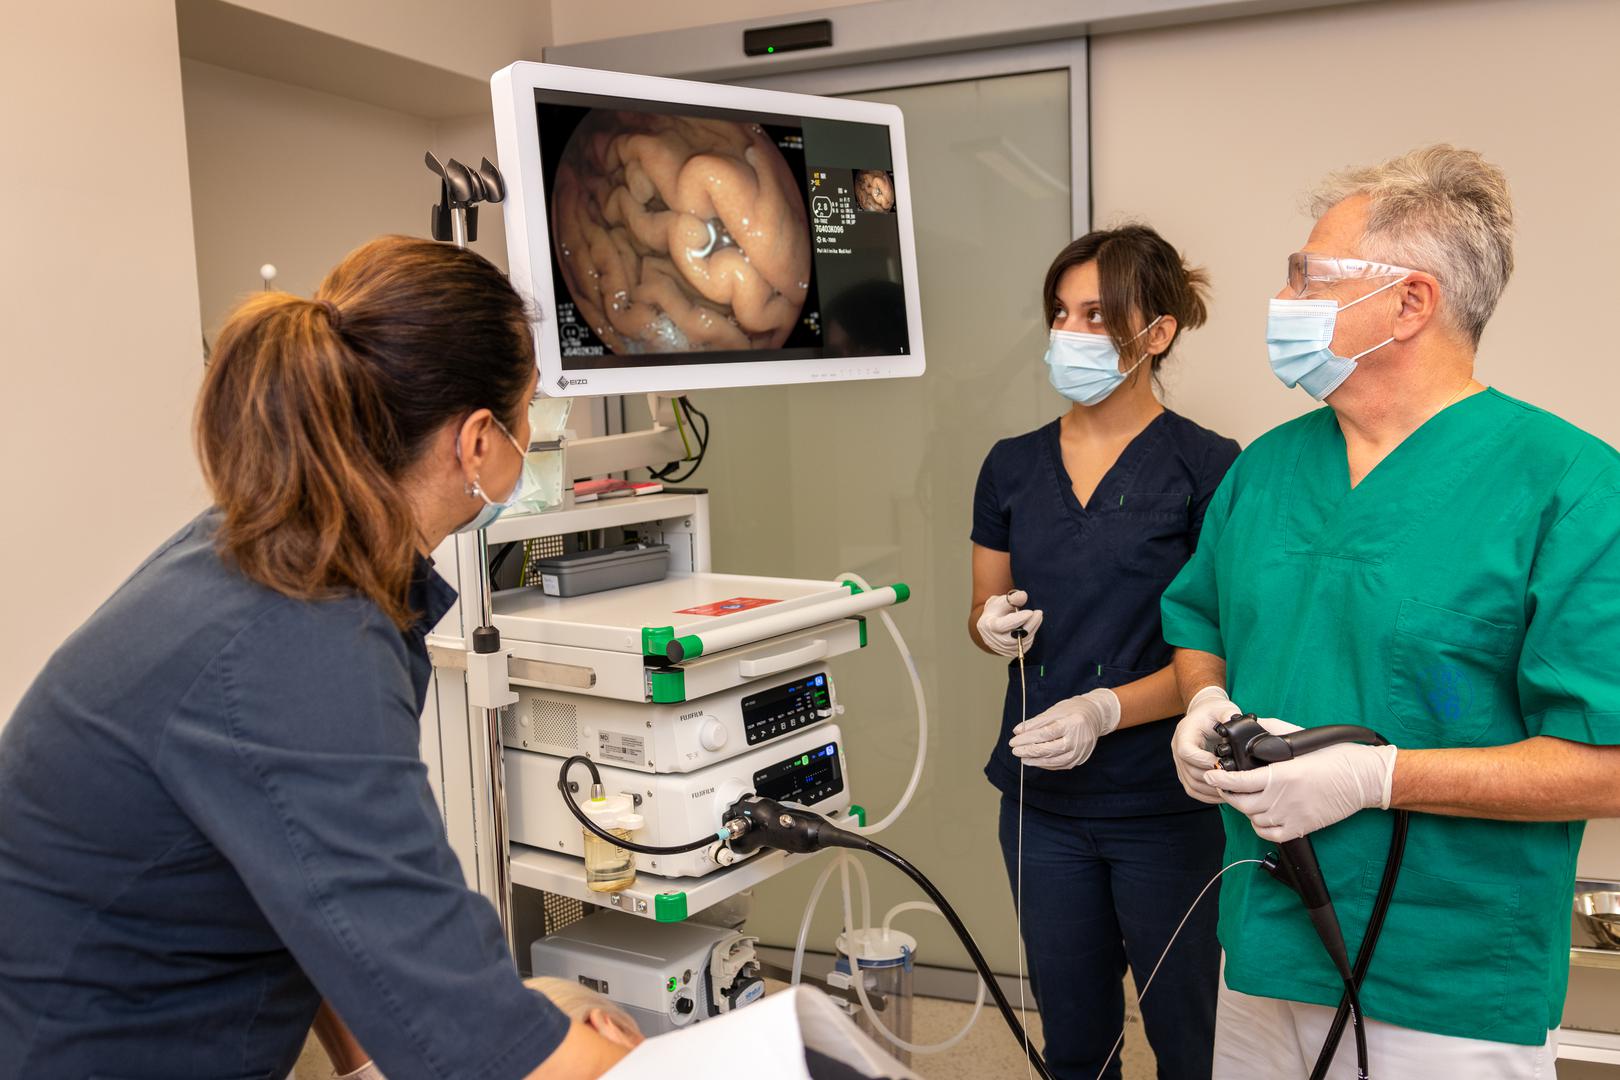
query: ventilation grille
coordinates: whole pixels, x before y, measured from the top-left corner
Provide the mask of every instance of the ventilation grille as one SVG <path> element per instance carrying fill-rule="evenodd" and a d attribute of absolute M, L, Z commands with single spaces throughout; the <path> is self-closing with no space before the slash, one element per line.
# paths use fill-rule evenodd
<path fill-rule="evenodd" d="M 585 918 L 586 906 L 583 902 L 571 898 L 550 893 L 543 893 L 544 933 L 547 937 Z"/>
<path fill-rule="evenodd" d="M 501 711 L 502 740 L 506 745 L 541 751 L 572 754 L 578 751 L 578 710 L 576 705 L 559 701 L 537 694 L 521 693 L 517 705 L 503 707 Z"/>
<path fill-rule="evenodd" d="M 499 711 L 501 726 L 501 740 L 504 745 L 515 746 L 525 745 L 522 741 L 526 733 L 521 718 L 521 698 L 520 703 L 501 707 Z"/>
<path fill-rule="evenodd" d="M 522 577 L 518 585 L 528 587 L 542 587 L 542 574 L 535 564 L 540 560 L 565 554 L 565 544 L 562 535 L 533 538 L 524 540 Z"/>

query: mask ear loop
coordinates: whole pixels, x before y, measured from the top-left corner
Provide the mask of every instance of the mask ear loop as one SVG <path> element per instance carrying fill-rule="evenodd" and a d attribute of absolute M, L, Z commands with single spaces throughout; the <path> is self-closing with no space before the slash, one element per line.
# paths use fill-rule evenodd
<path fill-rule="evenodd" d="M 475 473 L 471 482 L 464 481 L 464 494 L 470 497 L 475 495 L 489 505 L 496 505 L 480 486 L 481 474 Z M 492 414 L 490 419 L 518 452 L 521 460 L 520 469 L 527 460 L 527 455 L 515 438 L 501 421 Z M 454 445 L 458 464 L 464 464 L 459 437 Z M 520 471 L 518 486 L 522 486 L 523 476 Z"/>
<path fill-rule="evenodd" d="M 1368 293 L 1347 304 L 1340 305 L 1336 311 L 1342 311 L 1376 295 L 1403 283 L 1408 279 L 1404 274 L 1402 277 Z M 1347 362 L 1354 362 L 1396 340 L 1393 333 L 1389 338 L 1351 357 L 1346 358 Z"/>
<path fill-rule="evenodd" d="M 1154 328 L 1165 316 L 1161 314 L 1148 324 L 1144 329 L 1127 341 L 1127 345 L 1134 342 Z M 1141 365 L 1145 361 L 1149 359 L 1151 354 L 1144 350 L 1136 363 L 1121 374 L 1125 378 L 1129 378 Z"/>
<path fill-rule="evenodd" d="M 487 504 L 491 502 L 482 490 L 480 484 L 480 475 L 475 473 L 471 481 L 464 480 L 463 490 L 465 495 L 469 497 L 477 496 Z M 455 454 L 459 465 L 464 466 L 464 460 L 460 446 L 459 432 L 455 444 Z"/>

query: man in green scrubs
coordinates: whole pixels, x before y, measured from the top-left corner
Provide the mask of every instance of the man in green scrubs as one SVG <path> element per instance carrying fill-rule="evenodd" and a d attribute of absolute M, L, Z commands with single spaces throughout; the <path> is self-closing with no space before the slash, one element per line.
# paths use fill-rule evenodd
<path fill-rule="evenodd" d="M 1190 795 L 1224 805 L 1227 861 L 1261 857 L 1283 840 L 1310 834 L 1353 957 L 1363 935 L 1389 845 L 1393 807 L 1413 811 L 1403 870 L 1362 996 L 1374 1077 L 1550 1077 L 1567 982 L 1572 886 L 1584 819 L 1620 815 L 1620 454 L 1559 418 L 1474 381 L 1475 347 L 1512 270 L 1512 211 L 1503 174 L 1476 154 L 1440 145 L 1333 178 L 1316 201 L 1317 222 L 1272 307 L 1267 339 L 1276 374 L 1328 404 L 1259 438 L 1236 462 L 1211 501 L 1197 553 L 1163 596 L 1163 623 L 1188 711 L 1173 740 L 1178 771 Z M 1343 988 L 1295 893 L 1254 867 L 1230 870 L 1221 887 L 1219 936 L 1226 952 L 1213 1076 L 1307 1076 Z M 1208 747 L 1214 724 L 1242 711 L 1308 728 L 1346 722 L 1379 731 L 1393 746 L 1341 745 L 1250 772 L 1220 772 Z M 1354 1076 L 1351 1040 L 1345 1036 L 1331 1076 Z"/>

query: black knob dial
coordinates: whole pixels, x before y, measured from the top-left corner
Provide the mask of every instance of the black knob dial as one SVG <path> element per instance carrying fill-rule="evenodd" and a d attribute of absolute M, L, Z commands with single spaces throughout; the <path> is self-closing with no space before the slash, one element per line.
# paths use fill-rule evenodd
<path fill-rule="evenodd" d="M 684 1016 L 690 1014 L 694 1009 L 695 1005 L 692 999 L 687 997 L 681 997 L 676 1000 L 675 1005 L 676 1012 Z"/>

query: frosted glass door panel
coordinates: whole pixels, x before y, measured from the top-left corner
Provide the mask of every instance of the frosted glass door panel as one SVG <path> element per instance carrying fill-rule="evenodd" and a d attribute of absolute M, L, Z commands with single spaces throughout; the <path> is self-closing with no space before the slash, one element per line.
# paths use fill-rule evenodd
<path fill-rule="evenodd" d="M 828 578 L 852 570 L 875 584 L 903 581 L 914 587 L 913 600 L 893 612 L 919 665 L 931 713 L 929 759 L 923 785 L 903 821 L 880 838 L 922 868 L 956 905 L 998 971 L 1015 972 L 1013 906 L 996 835 L 999 798 L 980 771 L 997 734 L 1005 676 L 1003 663 L 975 649 L 968 638 L 971 497 L 978 469 L 992 443 L 1054 418 L 1064 404 L 1046 385 L 1040 289 L 1046 265 L 1071 235 L 1069 73 L 1063 69 L 852 95 L 897 104 L 904 109 L 917 234 L 928 371 L 921 379 L 704 392 L 693 398 L 712 418 L 714 437 L 700 481 L 713 490 L 713 555 L 717 571 Z M 878 620 L 871 620 L 870 648 L 835 662 L 854 797 L 877 820 L 898 800 L 912 765 L 916 730 L 911 690 L 898 656 Z M 793 944 L 805 896 L 828 855 L 762 886 L 750 928 L 770 944 Z M 969 961 L 941 920 L 907 914 L 898 925 L 921 938 L 920 963 L 967 968 Z M 870 859 L 875 922 L 892 904 L 922 895 L 891 870 Z M 829 952 L 838 927 L 836 889 L 828 889 L 810 947 Z"/>

